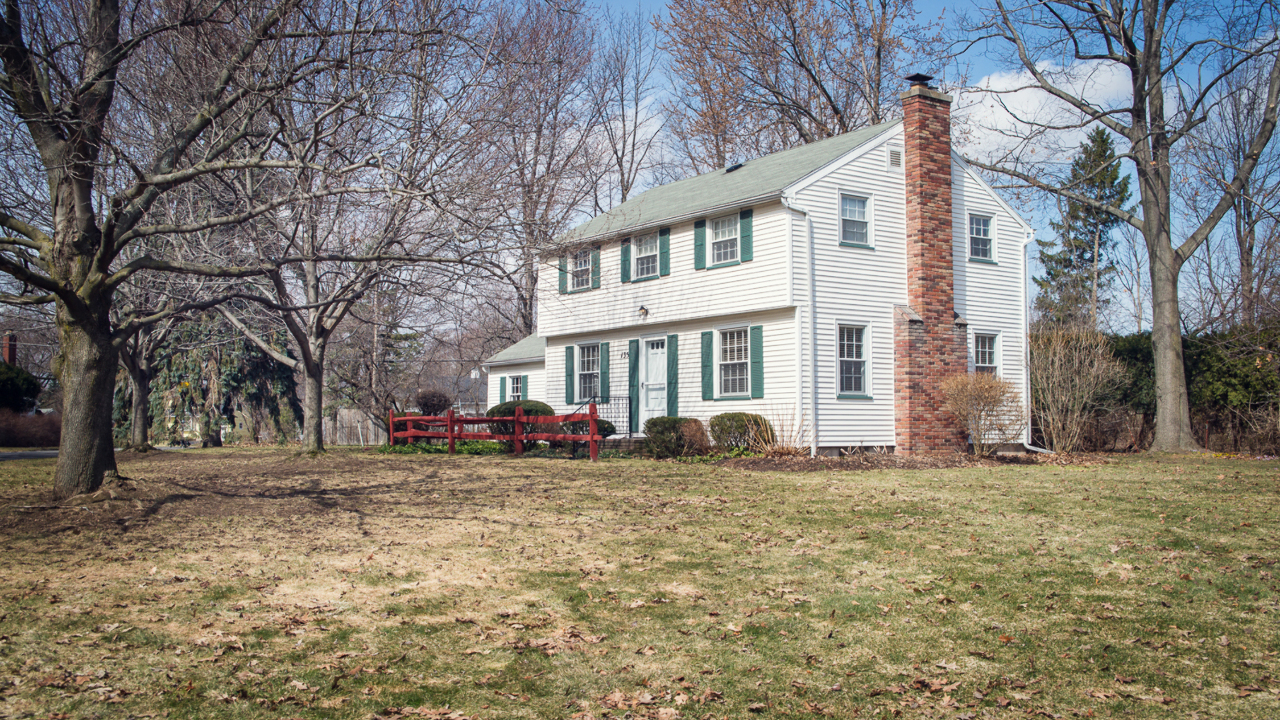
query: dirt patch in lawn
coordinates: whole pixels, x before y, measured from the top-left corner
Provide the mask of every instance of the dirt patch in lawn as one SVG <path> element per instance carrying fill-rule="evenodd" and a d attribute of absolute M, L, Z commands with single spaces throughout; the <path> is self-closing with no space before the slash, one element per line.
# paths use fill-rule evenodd
<path fill-rule="evenodd" d="M 806 455 L 733 458 L 721 460 L 717 464 L 726 467 L 759 472 L 805 473 L 810 472 L 850 472 L 874 470 L 928 470 L 974 468 L 991 468 L 1013 465 L 1044 465 L 1057 466 L 1072 465 L 1089 466 L 1108 463 L 1108 456 L 1097 454 L 1019 454 L 1001 455 L 991 458 L 981 458 L 966 454 L 926 455 L 913 455 L 873 452 L 857 452 L 834 457 L 811 457 Z"/>

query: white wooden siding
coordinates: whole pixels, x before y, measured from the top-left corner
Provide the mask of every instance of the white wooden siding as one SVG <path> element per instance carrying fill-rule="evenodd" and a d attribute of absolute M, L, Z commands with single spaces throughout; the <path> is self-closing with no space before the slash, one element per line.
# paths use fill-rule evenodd
<path fill-rule="evenodd" d="M 735 266 L 695 270 L 693 220 L 670 226 L 670 275 L 628 284 L 621 283 L 621 237 L 602 244 L 600 262 L 600 288 L 560 295 L 557 258 L 549 258 L 539 266 L 538 299 L 538 333 L 546 338 L 587 329 L 610 330 L 637 325 L 653 326 L 727 314 L 785 307 L 788 303 L 785 281 L 787 263 L 786 212 L 778 201 L 753 207 L 753 259 Z M 658 231 L 656 227 L 635 232 L 631 237 Z M 641 306 L 646 307 L 648 315 L 638 313 Z M 708 226 L 707 249 L 712 243 Z M 718 217 L 728 212 L 706 217 Z"/>
<path fill-rule="evenodd" d="M 488 384 L 488 407 L 490 408 L 500 403 L 500 378 L 507 377 L 508 399 L 510 399 L 510 377 L 518 375 L 528 375 L 530 388 L 526 391 L 522 391 L 523 399 L 535 400 L 547 403 L 545 363 L 541 361 L 532 362 L 495 366 L 489 367 Z"/>
<path fill-rule="evenodd" d="M 971 370 L 974 356 L 974 334 L 998 335 L 997 359 L 1000 376 L 1014 383 L 1025 404 L 1028 394 L 1025 355 L 1024 247 L 1029 229 L 999 201 L 992 190 L 955 159 L 953 163 L 953 227 L 956 311 L 968 321 L 968 343 Z M 995 264 L 969 261 L 968 217 L 971 212 L 994 218 L 993 236 Z"/>
<path fill-rule="evenodd" d="M 814 276 L 816 301 L 814 325 L 806 317 L 803 323 L 805 392 L 811 393 L 807 378 L 815 364 L 808 354 L 810 327 L 816 331 L 817 390 L 816 407 L 819 448 L 894 445 L 894 397 L 893 305 L 906 303 L 905 189 L 902 170 L 887 170 L 887 148 L 901 149 L 901 129 L 884 136 L 880 144 L 865 150 L 848 163 L 814 180 L 795 193 L 795 205 L 808 211 L 813 230 Z M 865 325 L 864 350 L 869 364 L 868 399 L 838 399 L 838 325 Z M 870 198 L 872 249 L 840 245 L 840 196 L 842 192 Z M 803 216 L 796 216 L 794 238 L 797 263 L 794 292 L 799 302 L 808 303 L 809 241 Z M 806 396 L 806 408 L 813 402 Z"/>
<path fill-rule="evenodd" d="M 565 403 L 565 346 L 608 341 L 610 361 L 610 398 L 628 397 L 628 359 L 623 357 L 632 339 L 658 339 L 674 333 L 678 336 L 678 408 L 680 416 L 697 418 L 705 422 L 714 415 L 727 412 L 750 412 L 766 415 L 780 432 L 793 427 L 796 412 L 794 319 L 791 308 L 757 313 L 743 313 L 706 320 L 650 325 L 644 327 L 549 337 L 547 345 L 546 377 L 548 381 L 548 402 L 559 413 L 566 413 L 576 408 Z M 702 401 L 701 361 L 701 334 L 726 325 L 762 325 L 763 398 L 751 400 Z"/>

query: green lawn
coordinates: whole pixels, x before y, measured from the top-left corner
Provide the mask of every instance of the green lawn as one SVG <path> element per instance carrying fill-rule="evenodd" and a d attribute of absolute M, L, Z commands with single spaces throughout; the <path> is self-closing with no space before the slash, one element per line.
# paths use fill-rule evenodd
<path fill-rule="evenodd" d="M 276 451 L 219 450 L 132 456 L 120 464 L 135 488 L 119 500 L 60 510 L 7 508 L 0 518 L 0 676 L 13 679 L 3 686 L 0 717 L 384 717 L 703 718 L 827 714 L 838 717 L 1280 717 L 1276 578 L 1279 462 L 1191 456 L 1122 458 L 1090 466 L 1018 465 L 950 470 L 777 474 L 642 460 L 577 461 L 499 457 L 397 456 L 335 452 L 314 460 Z M 0 463 L 4 505 L 37 506 L 52 460 Z"/>

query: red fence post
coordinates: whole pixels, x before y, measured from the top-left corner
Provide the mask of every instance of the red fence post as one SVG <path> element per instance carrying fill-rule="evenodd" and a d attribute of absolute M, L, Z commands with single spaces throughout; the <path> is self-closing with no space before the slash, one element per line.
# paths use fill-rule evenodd
<path fill-rule="evenodd" d="M 395 446 L 394 433 L 394 410 L 392 409 L 388 411 L 388 442 L 389 446 Z"/>
<path fill-rule="evenodd" d="M 447 432 L 448 454 L 452 455 L 455 451 L 455 416 L 454 409 L 450 408 L 447 413 L 446 419 L 447 423 Z"/>
<path fill-rule="evenodd" d="M 594 462 L 598 460 L 598 455 L 599 449 L 597 439 L 597 407 L 595 403 L 589 403 L 589 432 L 590 436 L 589 445 L 589 452 L 591 461 Z"/>
<path fill-rule="evenodd" d="M 514 433 L 514 445 L 515 453 L 518 457 L 523 454 L 524 415 L 522 407 L 518 406 L 515 408 Z"/>

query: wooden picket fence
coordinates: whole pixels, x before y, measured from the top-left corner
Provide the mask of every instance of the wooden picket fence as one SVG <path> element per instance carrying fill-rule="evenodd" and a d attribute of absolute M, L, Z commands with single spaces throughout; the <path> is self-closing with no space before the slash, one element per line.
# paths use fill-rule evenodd
<path fill-rule="evenodd" d="M 599 444 L 604 438 L 599 434 L 597 425 L 598 415 L 596 404 L 591 402 L 586 413 L 550 416 L 525 415 L 522 408 L 517 407 L 513 417 L 466 417 L 458 415 L 451 408 L 445 416 L 406 416 L 396 417 L 393 412 L 389 412 L 390 444 L 395 445 L 398 438 L 410 443 L 419 438 L 447 439 L 449 454 L 455 454 L 455 440 L 488 440 L 513 442 L 515 455 L 522 455 L 525 441 L 572 441 L 588 443 L 590 458 L 593 462 L 598 460 Z M 529 432 L 529 427 L 541 424 L 573 422 L 588 421 L 589 435 L 573 434 Z M 489 425 L 497 422 L 513 423 L 513 433 L 509 435 L 486 432 L 466 431 L 466 425 Z M 396 430 L 397 425 L 403 426 L 404 430 Z"/>

